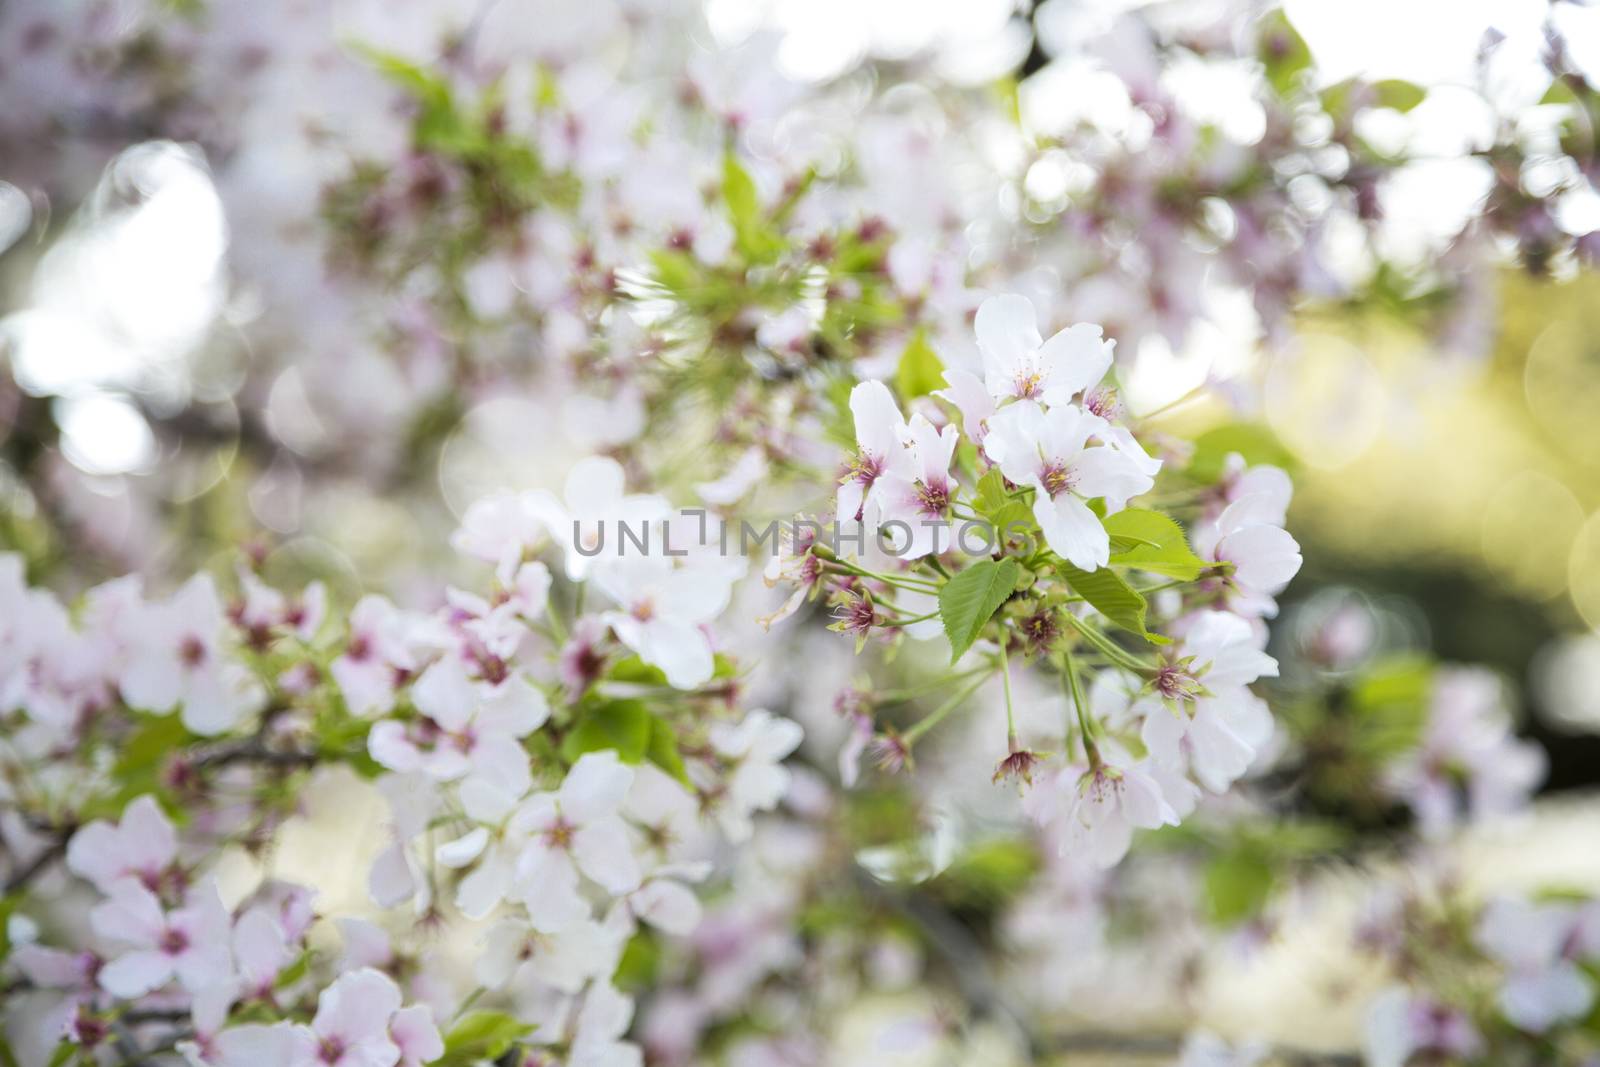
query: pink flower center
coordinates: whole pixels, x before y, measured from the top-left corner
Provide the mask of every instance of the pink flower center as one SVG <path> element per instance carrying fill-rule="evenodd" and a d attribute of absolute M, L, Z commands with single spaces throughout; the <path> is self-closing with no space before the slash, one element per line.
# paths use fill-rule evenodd
<path fill-rule="evenodd" d="M 930 484 L 919 481 L 916 485 L 916 496 L 919 508 L 926 514 L 935 517 L 942 516 L 949 503 L 949 485 L 943 481 Z"/>
<path fill-rule="evenodd" d="M 197 636 L 189 635 L 184 638 L 180 644 L 179 649 L 180 659 L 185 666 L 192 668 L 200 666 L 207 659 L 207 650 L 205 645 Z"/>
<path fill-rule="evenodd" d="M 1063 493 L 1071 490 L 1076 480 L 1073 472 L 1066 465 L 1058 463 L 1052 463 L 1041 472 L 1040 480 L 1049 496 L 1053 499 Z"/>
<path fill-rule="evenodd" d="M 170 956 L 177 956 L 186 950 L 189 945 L 188 935 L 182 930 L 174 928 L 168 928 L 163 934 L 159 946 L 162 952 Z"/>
<path fill-rule="evenodd" d="M 550 848 L 566 850 L 570 848 L 577 828 L 563 818 L 558 816 L 556 820 L 545 829 L 544 834 L 545 842 Z"/>

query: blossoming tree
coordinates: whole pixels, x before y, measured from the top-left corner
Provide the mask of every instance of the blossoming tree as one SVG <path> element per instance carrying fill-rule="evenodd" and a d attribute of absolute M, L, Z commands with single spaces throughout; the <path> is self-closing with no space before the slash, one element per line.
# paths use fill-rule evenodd
<path fill-rule="evenodd" d="M 292 3 L 269 15 L 226 4 L 4 8 L 0 82 L 49 87 L 0 119 L 0 144 L 29 150 L 3 189 L 0 232 L 33 281 L 6 319 L 9 513 L 0 563 L 0 986 L 6 997 L 0 1064 L 595 1066 L 1051 1061 L 1088 1049 L 1144 1051 L 1181 1063 L 1594 1063 L 1600 904 L 1571 892 L 1482 900 L 1456 884 L 1441 843 L 1525 805 L 1546 771 L 1543 750 L 1515 736 L 1505 690 L 1491 673 L 1417 658 L 1369 657 L 1360 608 L 1331 612 L 1286 638 L 1278 603 L 1303 565 L 1289 521 L 1293 460 L 1247 417 L 1258 382 L 1218 370 L 1175 389 L 1161 360 L 1213 336 L 1230 298 L 1249 310 L 1248 346 L 1285 360 L 1294 315 L 1314 307 L 1384 309 L 1470 350 L 1486 276 L 1507 264 L 1564 275 L 1595 254 L 1570 205 L 1593 191 L 1596 94 L 1551 15 L 1541 69 L 1554 128 L 1537 137 L 1507 119 L 1472 154 L 1491 182 L 1475 212 L 1420 256 L 1399 256 L 1381 204 L 1409 159 L 1373 139 L 1425 96 L 1408 82 L 1325 81 L 1280 11 L 1188 21 L 1125 15 L 1073 45 L 1036 13 L 999 20 L 1004 62 L 981 78 L 884 60 L 807 85 L 774 70 L 771 38 L 697 51 L 700 4 L 435 4 L 373 20 Z M 1202 1032 L 1189 1013 L 1139 1014 L 1160 998 L 1176 1004 L 1208 960 L 1264 942 L 1329 856 L 1356 865 L 1399 840 L 1400 861 L 1369 875 L 1353 938 L 1381 973 L 1350 1047 Z M 274 543 L 336 538 L 341 514 L 414 516 L 413 539 L 362 570 L 283 563 Z M 1248 73 L 1249 133 L 1194 112 L 1168 75 L 1194 62 Z M 547 449 L 529 480 L 503 448 L 469 449 L 473 419 L 506 397 Z M 863 989 L 894 994 L 923 990 L 855 1050 L 832 1027 Z M 339 853 L 312 857 L 316 878 L 281 878 L 276 861 L 308 819 L 335 827 Z M 175 324 L 142 313 L 167 290 L 110 270 L 134 250 L 202 311 Z M 101 468 L 94 427 L 126 427 L 145 458 Z M 1114 116 L 1060 112 L 1082 62 Z M 199 204 L 228 254 L 174 243 Z M 53 377 L 72 346 L 130 357 Z M 1217 425 L 1197 433 L 1172 410 L 1209 406 Z M 357 899 L 334 884 L 343 862 L 360 868 Z M 60 233 L 45 206 L 82 202 Z"/>

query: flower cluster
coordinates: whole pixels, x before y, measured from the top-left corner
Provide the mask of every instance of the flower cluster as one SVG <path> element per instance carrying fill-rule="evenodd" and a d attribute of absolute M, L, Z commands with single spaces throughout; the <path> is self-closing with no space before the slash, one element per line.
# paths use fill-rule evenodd
<path fill-rule="evenodd" d="M 7 256 L 0 355 L 0 1064 L 351 1067 L 820 1067 L 907 1057 L 981 1063 L 1075 1055 L 1076 1020 L 1183 1028 L 1153 1046 L 1185 1067 L 1300 1061 L 1297 1035 L 1187 1032 L 1203 981 L 1257 961 L 1314 909 L 1330 857 L 1355 866 L 1377 853 L 1420 880 L 1474 828 L 1524 814 L 1547 769 L 1497 676 L 1397 643 L 1360 600 L 1278 606 L 1303 562 L 1289 519 L 1296 456 L 1241 419 L 1257 398 L 1256 368 L 1281 374 L 1295 316 L 1327 309 L 1393 317 L 1445 349 L 1481 347 L 1488 280 L 1503 265 L 1564 277 L 1595 258 L 1597 92 L 1563 2 L 1515 39 L 1485 38 L 1473 89 L 1326 77 L 1288 15 L 1247 5 L 1167 5 L 1103 17 L 1066 3 L 942 5 L 963 28 L 955 47 L 881 18 L 839 69 L 805 80 L 802 6 L 600 0 L 494 3 L 240 5 L 128 1 L 0 6 L 0 84 L 30 103 L 0 115 L 0 255 Z M 1590 894 L 1470 896 L 1449 888 L 1380 899 L 1361 936 L 1394 985 L 1366 1005 L 1373 1065 L 1596 1063 L 1600 923 Z M 1479 192 L 1458 217 L 1419 227 L 1403 197 L 1443 163 Z M 1426 115 L 1466 98 L 1484 127 L 1440 161 Z M 338 825 L 340 842 L 306 866 L 294 839 L 311 823 Z M 1525 76 L 1539 105 L 1503 102 L 1504 64 L 1536 54 Z M 1199 82 L 1231 85 L 1232 105 L 1209 108 Z"/>
<path fill-rule="evenodd" d="M 1402 980 L 1377 994 L 1366 1011 L 1366 1053 L 1372 1067 L 1400 1067 L 1432 1057 L 1449 1062 L 1510 1062 L 1529 1048 L 1546 1049 L 1554 1062 L 1570 1062 L 1585 1048 L 1584 1023 L 1596 1000 L 1594 965 L 1600 958 L 1600 904 L 1592 899 L 1542 899 L 1510 894 L 1473 904 L 1456 892 L 1436 887 L 1429 891 L 1389 892 L 1375 898 L 1362 930 L 1363 942 L 1395 966 Z"/>
<path fill-rule="evenodd" d="M 903 730 L 889 724 L 870 742 L 872 693 L 862 693 L 848 710 L 857 727 L 846 750 L 846 779 L 856 778 L 853 762 L 869 749 L 891 770 L 909 764 L 914 743 L 995 673 L 1005 681 L 1007 753 L 994 775 L 1028 784 L 1048 767 L 1048 780 L 1029 795 L 1029 809 L 1066 851 L 1087 852 L 1110 866 L 1126 853 L 1134 829 L 1177 824 L 1197 803 L 1201 788 L 1220 794 L 1247 771 L 1273 735 L 1271 715 L 1249 686 L 1276 673 L 1260 620 L 1277 613 L 1274 599 L 1300 567 L 1298 545 L 1282 527 L 1291 489 L 1282 471 L 1232 458 L 1221 480 L 1204 486 L 1183 475 L 1168 480 L 1189 500 L 1190 532 L 1162 511 L 1136 505 L 1153 492 L 1165 466 L 1121 420 L 1116 390 L 1107 380 L 1114 348 L 1095 325 L 1077 324 L 1043 338 L 1028 299 L 1010 295 L 985 300 L 974 320 L 983 376 L 957 367 L 908 420 L 882 383 L 861 383 L 849 395 L 857 444 L 836 497 L 838 521 L 857 526 L 859 553 L 815 542 L 795 546 L 798 558 L 775 573 L 830 592 L 838 629 L 856 636 L 858 651 L 871 636 L 950 639 L 957 691 L 948 703 Z M 1012 705 L 1009 654 L 1059 676 L 1076 714 L 1053 734 L 1065 766 L 1057 770 L 1023 742 Z M 960 428 L 932 403 L 937 398 L 954 408 Z M 1117 635 L 1130 635 L 1148 652 L 1129 649 Z"/>
<path fill-rule="evenodd" d="M 47 921 L 28 922 L 15 961 L 29 988 L 60 991 L 32 1032 L 70 1048 L 175 1047 L 194 1064 L 432 1064 L 473 1030 L 445 1010 L 456 995 L 436 991 L 427 1006 L 403 1007 L 397 977 L 427 986 L 397 954 L 369 943 L 382 933 L 344 920 L 347 966 L 321 992 L 310 977 L 322 954 L 306 939 L 316 916 L 311 889 L 268 883 L 237 904 L 224 903 L 211 863 L 227 844 L 264 840 L 291 811 L 305 771 L 342 761 L 369 778 L 392 805 L 391 842 L 371 859 L 369 897 L 384 909 L 409 902 L 419 923 L 487 923 L 474 973 L 482 990 L 509 990 L 540 1029 L 496 1021 L 504 1037 L 576 1065 L 637 1063 L 624 1039 L 633 1004 L 610 983 L 640 923 L 673 938 L 690 934 L 702 915 L 695 887 L 712 875 L 718 840 L 747 840 L 754 815 L 774 809 L 790 787 L 783 760 L 801 741 L 798 726 L 765 710 L 741 711 L 734 665 L 715 651 L 709 624 L 725 607 L 736 570 L 724 560 L 586 554 L 586 535 L 661 517 L 662 500 L 624 494 L 621 468 L 599 459 L 577 465 L 565 502 L 541 495 L 485 500 L 453 538 L 466 554 L 496 565 L 487 594 L 449 588 L 435 611 L 403 610 L 378 595 L 361 599 L 344 629 L 331 624 L 322 586 L 284 595 L 245 569 L 228 604 L 208 576 L 192 579 L 170 598 L 147 600 L 133 579 L 91 589 L 75 618 L 50 594 L 27 587 L 17 557 L 4 559 L 6 736 L 3 822 L 19 888 L 64 856 L 66 869 L 97 890 L 84 935 L 57 949 Z M 566 545 L 562 580 L 536 555 L 553 544 Z M 555 599 L 563 589 L 577 600 L 565 618 Z M 584 611 L 588 583 L 602 592 Z"/>

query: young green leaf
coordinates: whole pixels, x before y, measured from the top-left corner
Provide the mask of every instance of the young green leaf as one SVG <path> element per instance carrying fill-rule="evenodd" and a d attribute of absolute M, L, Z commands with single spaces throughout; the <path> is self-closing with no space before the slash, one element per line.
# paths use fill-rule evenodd
<path fill-rule="evenodd" d="M 764 217 L 755 183 L 733 153 L 729 152 L 724 157 L 723 172 L 723 194 L 729 218 L 734 230 L 736 246 L 744 257 L 754 263 L 766 263 L 776 259 L 782 250 L 782 240 L 773 230 Z"/>
<path fill-rule="evenodd" d="M 1106 518 L 1104 524 L 1111 539 L 1111 563 L 1120 564 L 1186 581 L 1195 579 L 1206 564 L 1190 549 L 1180 524 L 1161 513 L 1145 509 L 1126 509 Z"/>
<path fill-rule="evenodd" d="M 661 718 L 652 715 L 646 754 L 647 759 L 687 787 L 691 785 L 680 751 L 676 735 L 672 728 Z"/>
<path fill-rule="evenodd" d="M 1093 572 L 1085 572 L 1063 561 L 1056 566 L 1074 591 L 1116 625 L 1138 634 L 1153 643 L 1163 644 L 1168 643 L 1166 638 L 1150 633 L 1146 627 L 1147 602 L 1144 597 L 1121 577 L 1109 568 L 1101 568 Z"/>
<path fill-rule="evenodd" d="M 1008 496 L 1004 479 L 998 468 L 991 468 L 978 482 L 977 511 L 994 527 L 996 540 L 1003 538 L 1010 527 L 1019 523 L 1031 526 L 1033 522 L 1032 511 L 1022 499 Z"/>
<path fill-rule="evenodd" d="M 1380 105 L 1404 112 L 1408 112 L 1417 106 L 1426 97 L 1426 90 L 1416 84 L 1399 79 L 1383 79 L 1373 85 Z"/>
<path fill-rule="evenodd" d="M 1275 877 L 1271 864 L 1256 849 L 1239 848 L 1214 858 L 1204 874 L 1207 910 L 1213 922 L 1226 926 L 1234 925 L 1258 914 L 1265 905 L 1274 887 Z"/>
<path fill-rule="evenodd" d="M 454 1025 L 445 1036 L 445 1052 L 436 1064 L 463 1065 L 497 1059 L 505 1054 L 514 1042 L 532 1033 L 535 1027 L 503 1012 L 478 1010 L 467 1014 Z"/>
<path fill-rule="evenodd" d="M 1196 438 L 1194 451 L 1186 474 L 1201 483 L 1213 483 L 1221 476 L 1228 455 L 1237 451 L 1248 464 L 1270 464 L 1292 470 L 1294 458 L 1266 425 L 1249 422 L 1234 422 L 1215 427 Z"/>
<path fill-rule="evenodd" d="M 982 560 L 953 577 L 939 592 L 939 609 L 944 628 L 951 645 L 953 663 L 974 644 L 983 627 L 1014 590 L 1020 569 L 1015 560 L 1009 558 L 1000 561 Z"/>
<path fill-rule="evenodd" d="M 652 717 L 644 703 L 637 700 L 616 700 L 594 706 L 585 712 L 575 728 L 562 740 L 561 753 L 564 759 L 572 762 L 587 752 L 614 749 L 623 763 L 635 764 L 645 757 L 650 741 Z"/>
<path fill-rule="evenodd" d="M 903 353 L 896 370 L 894 382 L 896 390 L 902 400 L 908 402 L 918 397 L 927 395 L 944 387 L 942 362 L 927 341 L 924 330 L 918 329 L 912 336 Z"/>

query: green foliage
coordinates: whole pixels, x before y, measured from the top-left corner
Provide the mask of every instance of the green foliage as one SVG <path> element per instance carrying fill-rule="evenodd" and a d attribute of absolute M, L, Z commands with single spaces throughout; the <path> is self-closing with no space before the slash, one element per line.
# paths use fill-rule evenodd
<path fill-rule="evenodd" d="M 665 673 L 658 667 L 645 663 L 637 654 L 617 661 L 611 667 L 608 673 L 609 679 L 614 682 L 663 687 L 668 685 Z"/>
<path fill-rule="evenodd" d="M 1014 559 L 982 560 L 956 575 L 940 589 L 938 600 L 940 616 L 952 649 L 951 663 L 957 661 L 973 644 L 984 626 L 1015 589 L 1020 568 Z"/>
<path fill-rule="evenodd" d="M 979 479 L 977 486 L 977 511 L 995 528 L 997 537 L 1003 536 L 1008 529 L 1020 524 L 1034 526 L 1031 508 L 1019 497 L 1008 495 L 1003 476 L 997 468 L 992 468 Z"/>
<path fill-rule="evenodd" d="M 1215 427 L 1196 438 L 1194 452 L 1187 470 L 1188 475 L 1196 481 L 1209 484 L 1215 482 L 1222 474 L 1227 457 L 1232 453 L 1239 453 L 1248 465 L 1271 464 L 1292 471 L 1295 464 L 1292 455 L 1265 425 L 1251 422 L 1236 422 Z"/>
<path fill-rule="evenodd" d="M 680 752 L 676 734 L 668 723 L 653 715 L 650 720 L 650 731 L 646 751 L 648 760 L 687 787 L 693 788 Z"/>
<path fill-rule="evenodd" d="M 1399 79 L 1385 79 L 1375 83 L 1373 88 L 1381 105 L 1402 112 L 1408 112 L 1417 106 L 1426 97 L 1426 90 L 1415 84 Z"/>
<path fill-rule="evenodd" d="M 1367 670 L 1352 686 L 1348 699 L 1354 730 L 1353 745 L 1358 755 L 1375 764 L 1381 764 L 1414 747 L 1419 740 L 1426 721 L 1433 680 L 1433 664 L 1423 657 L 1401 656 L 1380 661 Z"/>
<path fill-rule="evenodd" d="M 1105 519 L 1104 524 L 1111 539 L 1111 563 L 1130 566 L 1137 569 L 1187 581 L 1195 579 L 1206 565 L 1192 551 L 1179 524 L 1164 514 L 1146 509 L 1126 509 Z"/>
<path fill-rule="evenodd" d="M 117 788 L 114 794 L 82 813 L 86 817 L 118 817 L 126 803 L 143 794 L 150 793 L 165 801 L 164 806 L 181 821 L 183 814 L 180 806 L 171 804 L 163 777 L 169 758 L 201 740 L 184 726 L 178 713 L 133 716 L 137 726 L 117 748 L 117 757 L 110 775 Z"/>
<path fill-rule="evenodd" d="M 1232 925 L 1255 917 L 1260 913 L 1270 896 L 1276 883 L 1276 876 L 1268 857 L 1258 849 L 1246 843 L 1214 858 L 1207 866 L 1204 878 L 1207 914 L 1212 921 L 1222 925 Z"/>
<path fill-rule="evenodd" d="M 9 956 L 12 946 L 9 936 L 9 920 L 23 900 L 21 892 L 15 892 L 0 898 L 0 964 L 4 963 Z"/>
<path fill-rule="evenodd" d="M 614 749 L 623 763 L 636 764 L 645 757 L 652 739 L 652 717 L 643 701 L 629 699 L 607 701 L 587 707 L 575 727 L 562 739 L 561 754 L 570 763 L 587 752 Z"/>
<path fill-rule="evenodd" d="M 649 930 L 641 928 L 626 944 L 613 977 L 613 984 L 623 993 L 638 994 L 650 989 L 654 983 L 661 963 L 661 947 L 655 936 Z"/>
<path fill-rule="evenodd" d="M 1311 54 L 1306 42 L 1281 11 L 1273 11 L 1264 19 L 1259 39 L 1259 52 L 1267 81 L 1279 96 L 1286 96 L 1300 84 L 1302 74 L 1311 66 Z"/>
<path fill-rule="evenodd" d="M 434 1067 L 466 1067 L 484 1060 L 494 1060 L 504 1055 L 516 1041 L 531 1034 L 535 1028 L 504 1012 L 477 1010 L 467 1014 L 452 1026 L 444 1038 L 445 1048 L 443 1056 L 433 1062 Z"/>
<path fill-rule="evenodd" d="M 903 401 L 909 401 L 929 394 L 944 387 L 942 362 L 927 341 L 925 331 L 920 328 L 914 332 L 901 357 L 894 378 L 895 389 Z"/>
<path fill-rule="evenodd" d="M 1146 626 L 1148 605 L 1146 599 L 1123 578 L 1109 568 L 1101 568 L 1093 572 L 1085 572 L 1064 561 L 1057 564 L 1057 568 L 1073 590 L 1114 624 L 1157 644 L 1169 643 L 1167 638 L 1150 632 Z"/>
<path fill-rule="evenodd" d="M 979 843 L 962 854 L 935 882 L 935 888 L 955 904 L 992 909 L 1000 906 L 1024 890 L 1039 869 L 1038 851 L 1025 840 L 1013 838 L 994 838 Z"/>
<path fill-rule="evenodd" d="M 764 215 L 753 179 L 739 162 L 735 154 L 730 151 L 724 155 L 722 191 L 730 222 L 734 230 L 736 247 L 747 261 L 757 264 L 771 263 L 781 255 L 786 244 Z"/>

